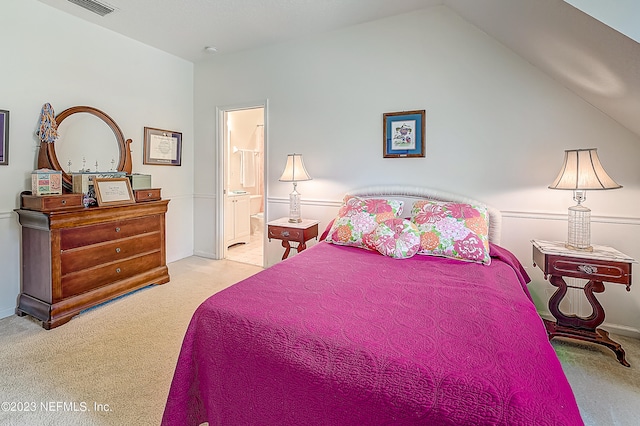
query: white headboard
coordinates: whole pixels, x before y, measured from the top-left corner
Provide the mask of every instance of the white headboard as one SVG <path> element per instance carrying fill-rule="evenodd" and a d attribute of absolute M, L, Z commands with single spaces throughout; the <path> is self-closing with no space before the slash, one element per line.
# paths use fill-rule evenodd
<path fill-rule="evenodd" d="M 500 211 L 484 203 L 471 198 L 434 189 L 414 186 L 396 185 L 383 185 L 379 186 L 371 186 L 348 192 L 349 194 L 365 198 L 372 197 L 394 198 L 404 201 L 405 205 L 405 212 L 410 211 L 414 201 L 418 199 L 429 199 L 437 201 L 450 201 L 454 202 L 481 205 L 486 207 L 489 215 L 489 241 L 496 244 L 500 243 L 502 217 Z"/>

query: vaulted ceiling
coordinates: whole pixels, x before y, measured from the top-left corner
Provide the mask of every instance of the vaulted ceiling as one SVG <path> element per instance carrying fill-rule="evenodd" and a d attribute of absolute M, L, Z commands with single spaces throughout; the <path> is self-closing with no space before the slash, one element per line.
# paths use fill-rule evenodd
<path fill-rule="evenodd" d="M 38 0 L 44 3 L 121 34 L 195 63 L 208 58 L 205 46 L 215 47 L 220 55 L 286 41 L 303 36 L 325 32 L 394 15 L 438 5 L 445 5 L 488 34 L 640 137 L 640 44 L 562 0 L 273 0 L 96 0 L 100 3 L 113 7 L 114 11 L 102 17 L 72 3 L 94 0 Z"/>
<path fill-rule="evenodd" d="M 185 59 L 194 62 L 207 58 L 204 46 L 215 46 L 220 54 L 254 48 L 285 41 L 302 36 L 329 31 L 390 16 L 404 13 L 434 5 L 442 4 L 442 0 L 38 0 L 44 3 Z M 78 6 L 72 2 L 93 3 L 97 2 L 114 7 L 115 11 L 102 17 Z"/>
<path fill-rule="evenodd" d="M 640 44 L 562 0 L 445 0 L 445 4 L 457 12 L 463 17 L 502 43 L 597 108 L 640 137 Z M 613 5 L 617 0 L 607 2 Z"/>

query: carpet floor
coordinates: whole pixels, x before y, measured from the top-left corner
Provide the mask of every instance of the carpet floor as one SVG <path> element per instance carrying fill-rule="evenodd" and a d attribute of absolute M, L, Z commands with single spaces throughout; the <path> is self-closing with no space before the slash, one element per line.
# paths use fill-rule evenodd
<path fill-rule="evenodd" d="M 160 422 L 183 336 L 193 313 L 199 304 L 212 294 L 260 271 L 260 267 L 225 260 L 219 261 L 191 257 L 169 264 L 171 282 L 165 285 L 148 287 L 112 302 L 88 310 L 61 327 L 46 332 L 33 318 L 13 316 L 0 320 L 0 425 L 156 425 Z M 573 388 L 586 425 L 637 425 L 640 417 L 640 340 L 619 336 L 611 336 L 625 347 L 630 368 L 619 365 L 612 351 L 600 346 L 558 339 L 552 342 Z"/>

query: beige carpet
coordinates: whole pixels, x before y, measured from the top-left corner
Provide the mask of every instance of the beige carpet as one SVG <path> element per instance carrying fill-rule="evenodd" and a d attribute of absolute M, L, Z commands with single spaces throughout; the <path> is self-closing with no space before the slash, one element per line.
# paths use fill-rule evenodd
<path fill-rule="evenodd" d="M 193 256 L 169 265 L 171 282 L 164 285 L 148 287 L 118 300 L 89 310 L 60 327 L 47 331 L 28 317 L 10 317 L 0 321 L 0 369 L 2 376 L 0 387 L 0 402 L 26 403 L 36 412 L 12 412 L 0 411 L 0 425 L 159 425 L 183 336 L 191 316 L 198 305 L 210 295 L 244 278 L 260 271 L 260 267 L 227 261 L 213 261 Z M 94 403 L 108 405 L 108 411 L 95 411 Z M 70 408 L 78 411 L 64 411 Z"/>
<path fill-rule="evenodd" d="M 210 295 L 260 270 L 255 266 L 227 261 L 215 261 L 192 257 L 170 264 L 171 282 L 165 285 L 150 287 L 83 313 L 65 325 L 47 332 L 28 317 L 11 317 L 0 320 L 0 404 L 0 425 L 159 425 L 183 336 L 192 314 L 199 304 Z M 563 341 L 553 342 L 572 385 L 587 425 L 636 425 L 640 415 L 640 341 L 613 335 L 625 347 L 631 368 L 621 367 L 610 350 L 597 346 Z"/>
<path fill-rule="evenodd" d="M 551 341 L 561 362 L 566 375 L 574 391 L 585 424 L 589 426 L 635 426 L 640 425 L 640 340 L 612 334 L 610 337 L 622 345 L 626 353 L 626 359 L 632 367 L 628 368 L 619 364 L 614 353 L 604 346 L 567 339 L 557 338 Z"/>

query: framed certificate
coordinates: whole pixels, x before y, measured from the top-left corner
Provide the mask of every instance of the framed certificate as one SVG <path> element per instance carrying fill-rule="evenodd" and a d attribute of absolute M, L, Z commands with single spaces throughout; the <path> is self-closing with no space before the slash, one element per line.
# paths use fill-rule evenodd
<path fill-rule="evenodd" d="M 144 164 L 159 165 L 166 165 L 181 166 L 181 153 L 182 133 L 148 127 L 144 127 Z"/>
<path fill-rule="evenodd" d="M 125 177 L 126 178 L 95 178 L 93 182 L 95 192 L 98 206 L 107 206 L 127 204 L 132 204 L 136 202 L 131 187 L 129 179 Z"/>

